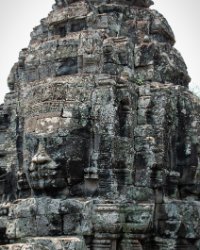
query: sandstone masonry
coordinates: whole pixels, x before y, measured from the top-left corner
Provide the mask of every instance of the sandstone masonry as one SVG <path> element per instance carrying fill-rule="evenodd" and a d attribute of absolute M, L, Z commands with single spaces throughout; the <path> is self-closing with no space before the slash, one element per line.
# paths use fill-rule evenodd
<path fill-rule="evenodd" d="M 148 8 L 154 3 L 150 0 L 57 0 L 47 18 L 42 19 L 40 25 L 33 29 L 29 46 L 20 52 L 18 61 L 13 67 L 8 79 L 9 92 L 0 108 L 0 250 L 166 250 L 200 250 L 200 100 L 188 90 L 189 77 L 185 63 L 180 54 L 174 47 L 175 40 L 174 35 L 166 19 L 155 10 Z"/>

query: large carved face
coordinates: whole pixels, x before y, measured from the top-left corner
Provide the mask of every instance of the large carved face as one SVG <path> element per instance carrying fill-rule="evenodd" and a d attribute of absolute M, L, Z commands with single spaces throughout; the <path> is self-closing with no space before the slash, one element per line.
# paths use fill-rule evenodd
<path fill-rule="evenodd" d="M 66 78 L 64 83 L 53 82 L 39 85 L 31 88 L 30 91 L 24 91 L 25 99 L 29 94 L 30 102 L 24 106 L 23 112 L 25 117 L 24 124 L 24 169 L 30 186 L 36 194 L 44 194 L 57 195 L 58 191 L 64 192 L 67 195 L 79 195 L 83 192 L 81 184 L 84 180 L 84 169 L 88 167 L 90 142 L 90 121 L 88 117 L 88 106 L 83 102 L 76 100 L 81 98 L 81 93 L 77 94 L 78 88 L 76 84 L 70 83 L 66 83 Z M 78 96 L 75 101 L 74 95 Z M 38 100 L 42 101 L 40 104 Z M 68 90 L 70 84 L 70 90 Z"/>
<path fill-rule="evenodd" d="M 30 102 L 24 106 L 23 111 L 25 119 L 24 124 L 24 168 L 31 188 L 38 194 L 44 194 L 57 195 L 59 190 L 66 195 L 76 196 L 82 196 L 84 191 L 86 195 L 90 192 L 96 192 L 98 185 L 99 190 L 105 186 L 110 185 L 112 176 L 110 172 L 114 164 L 113 158 L 119 143 L 122 143 L 124 137 L 131 137 L 132 114 L 129 108 L 128 94 L 127 90 L 120 87 L 120 90 L 116 90 L 116 82 L 105 75 L 90 76 L 84 76 L 57 78 L 50 82 L 45 82 L 38 83 L 27 91 L 27 86 L 24 87 L 24 99 L 30 99 Z M 127 154 L 131 153 L 127 150 L 123 156 L 117 152 L 119 161 L 124 163 L 127 167 Z M 104 182 L 104 175 L 108 179 Z M 130 144 L 129 139 L 127 144 Z"/>
<path fill-rule="evenodd" d="M 59 190 L 65 190 L 65 195 L 76 195 L 81 192 L 80 182 L 83 182 L 84 174 L 84 168 L 87 167 L 88 161 L 89 135 L 87 130 L 87 126 L 81 125 L 79 120 L 67 118 L 51 117 L 53 118 L 42 118 L 36 121 L 36 130 L 40 126 L 40 131 L 34 132 L 26 131 L 25 138 L 25 150 L 24 161 L 29 183 L 32 189 L 37 193 L 43 192 L 53 194 Z M 60 130 L 64 129 L 66 131 L 60 131 L 56 130 L 56 127 L 61 120 L 64 120 L 65 128 L 61 127 L 59 128 Z M 45 131 L 47 127 L 51 129 L 52 133 Z M 34 118 L 28 121 L 30 122 L 34 122 Z M 73 126 L 69 124 L 73 122 Z"/>

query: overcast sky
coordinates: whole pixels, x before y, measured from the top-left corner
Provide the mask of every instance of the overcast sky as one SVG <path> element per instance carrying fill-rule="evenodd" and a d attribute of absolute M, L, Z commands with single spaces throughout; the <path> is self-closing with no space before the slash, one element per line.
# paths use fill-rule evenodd
<path fill-rule="evenodd" d="M 32 31 L 33 27 L 39 24 L 40 19 L 46 17 L 52 6 L 55 0 L 0 0 L 0 8 L 1 12 L 0 19 L 0 91 L 0 103 L 2 103 L 6 92 L 8 92 L 7 83 L 7 78 L 11 68 L 18 59 L 18 55 L 21 49 L 27 47 L 30 39 L 30 32 Z M 199 64 L 200 56 L 200 30 L 199 26 L 200 0 L 154 0 L 155 4 L 152 8 L 156 9 L 166 17 L 175 34 L 177 42 L 175 46 L 181 53 L 188 67 L 189 74 L 192 78 L 192 84 L 198 86 L 200 85 L 200 62 Z"/>

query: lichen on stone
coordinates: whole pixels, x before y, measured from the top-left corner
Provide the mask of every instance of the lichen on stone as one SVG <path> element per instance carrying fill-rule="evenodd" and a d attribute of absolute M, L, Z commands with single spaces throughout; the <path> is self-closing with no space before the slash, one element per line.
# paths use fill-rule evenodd
<path fill-rule="evenodd" d="M 8 78 L 9 93 L 5 97 L 5 102 L 0 108 L 0 249 L 39 250 L 59 250 L 63 249 L 78 250 L 127 250 L 200 249 L 200 223 L 199 219 L 200 191 L 200 100 L 187 89 L 190 81 L 185 63 L 179 52 L 174 48 L 175 38 L 173 32 L 166 19 L 158 12 L 149 8 L 154 3 L 149 0 L 103 0 L 56 0 L 52 10 L 46 18 L 42 19 L 40 25 L 33 29 L 29 46 L 20 52 L 18 62 L 14 65 Z"/>

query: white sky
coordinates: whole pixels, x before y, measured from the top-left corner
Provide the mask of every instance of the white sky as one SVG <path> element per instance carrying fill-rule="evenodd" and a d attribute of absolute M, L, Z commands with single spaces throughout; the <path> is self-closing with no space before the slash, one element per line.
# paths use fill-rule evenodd
<path fill-rule="evenodd" d="M 11 68 L 18 59 L 18 55 L 21 49 L 27 47 L 30 40 L 30 33 L 34 26 L 38 25 L 40 20 L 41 19 L 47 16 L 55 0 L 0 0 L 0 12 L 1 10 L 0 19 L 0 103 L 2 103 L 6 92 L 8 92 L 7 83 L 7 78 Z M 188 67 L 189 73 L 192 79 L 192 84 L 199 87 L 200 83 L 200 75 L 198 71 L 200 71 L 199 61 L 200 55 L 200 30 L 199 26 L 200 4 L 200 0 L 154 0 L 155 4 L 152 8 L 156 9 L 164 15 L 174 31 L 177 42 L 175 46 L 181 53 Z"/>

